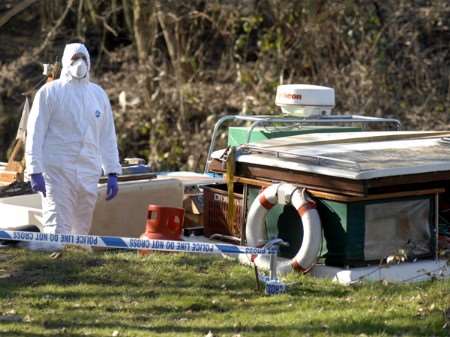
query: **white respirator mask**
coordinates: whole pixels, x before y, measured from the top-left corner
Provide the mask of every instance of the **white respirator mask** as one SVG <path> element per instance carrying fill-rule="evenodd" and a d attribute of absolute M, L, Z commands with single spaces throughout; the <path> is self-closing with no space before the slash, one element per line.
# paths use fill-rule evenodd
<path fill-rule="evenodd" d="M 81 79 L 86 77 L 88 70 L 88 68 L 86 62 L 82 59 L 78 59 L 70 65 L 69 70 L 69 74 L 70 72 L 71 76 L 77 79 Z"/>

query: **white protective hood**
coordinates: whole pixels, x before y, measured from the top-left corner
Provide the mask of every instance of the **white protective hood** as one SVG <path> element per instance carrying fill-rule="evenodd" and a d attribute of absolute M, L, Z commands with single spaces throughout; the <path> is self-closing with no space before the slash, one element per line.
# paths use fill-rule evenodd
<path fill-rule="evenodd" d="M 82 82 L 89 82 L 89 72 L 91 67 L 90 56 L 88 51 L 84 44 L 78 43 L 72 43 L 66 45 L 63 53 L 62 62 L 61 80 L 69 81 L 73 79 Z M 85 78 L 81 79 L 74 79 L 70 73 L 69 68 L 71 64 L 71 59 L 76 53 L 81 53 L 85 55 L 87 59 L 88 72 Z"/>

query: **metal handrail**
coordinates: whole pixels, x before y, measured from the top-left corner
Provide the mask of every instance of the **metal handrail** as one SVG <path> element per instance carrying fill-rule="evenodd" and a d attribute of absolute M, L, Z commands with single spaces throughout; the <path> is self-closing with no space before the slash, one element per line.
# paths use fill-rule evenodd
<path fill-rule="evenodd" d="M 256 126 L 262 123 L 297 123 L 301 125 L 306 124 L 322 124 L 345 123 L 362 123 L 366 124 L 381 123 L 391 123 L 395 124 L 397 130 L 400 130 L 401 124 L 399 120 L 391 118 L 387 118 L 353 115 L 342 115 L 322 116 L 300 117 L 274 117 L 270 115 L 249 116 L 233 115 L 227 115 L 220 118 L 215 124 L 209 149 L 205 165 L 204 173 L 208 173 L 211 156 L 215 146 L 219 128 L 227 121 L 248 121 L 253 123 L 248 132 L 247 143 L 250 142 L 251 134 Z"/>
<path fill-rule="evenodd" d="M 321 116 L 310 118 L 282 118 L 282 122 L 288 123 L 307 124 L 322 124 L 345 123 L 363 123 L 367 124 L 374 123 L 392 123 L 396 125 L 396 131 L 400 130 L 401 124 L 399 120 L 393 119 L 388 119 L 376 117 L 353 115 L 337 115 L 333 116 Z M 246 142 L 249 143 L 250 142 L 252 133 L 256 127 L 262 124 L 268 123 L 279 123 L 279 118 L 269 118 L 267 119 L 261 119 L 253 123 L 249 129 Z"/>

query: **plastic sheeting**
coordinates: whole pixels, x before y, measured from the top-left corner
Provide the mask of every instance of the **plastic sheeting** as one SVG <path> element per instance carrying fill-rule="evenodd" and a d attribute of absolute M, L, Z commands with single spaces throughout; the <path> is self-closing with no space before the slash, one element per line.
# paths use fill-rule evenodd
<path fill-rule="evenodd" d="M 367 205 L 365 209 L 365 239 L 364 254 L 366 260 L 375 260 L 384 258 L 390 255 L 399 255 L 402 249 L 408 257 L 420 256 L 431 253 L 430 206 L 430 199 L 421 199 L 379 203 Z"/>

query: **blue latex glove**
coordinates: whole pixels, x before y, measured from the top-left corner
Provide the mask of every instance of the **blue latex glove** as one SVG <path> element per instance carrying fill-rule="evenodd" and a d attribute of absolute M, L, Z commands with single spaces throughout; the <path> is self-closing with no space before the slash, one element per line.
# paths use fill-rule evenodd
<path fill-rule="evenodd" d="M 107 188 L 107 193 L 106 200 L 108 201 L 114 198 L 117 194 L 119 189 L 118 187 L 117 176 L 114 174 L 110 174 L 108 175 Z"/>
<path fill-rule="evenodd" d="M 31 186 L 33 191 L 36 192 L 42 192 L 43 196 L 46 197 L 46 190 L 45 181 L 43 176 L 42 173 L 34 173 L 36 174 L 31 174 Z"/>

